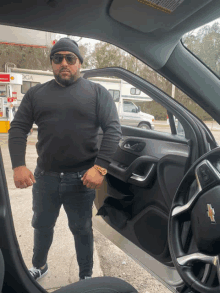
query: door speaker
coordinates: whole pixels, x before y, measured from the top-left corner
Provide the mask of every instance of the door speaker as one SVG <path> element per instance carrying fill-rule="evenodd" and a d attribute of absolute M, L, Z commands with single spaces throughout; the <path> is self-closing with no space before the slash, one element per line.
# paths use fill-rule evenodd
<path fill-rule="evenodd" d="M 134 231 L 138 241 L 143 248 L 151 253 L 151 254 L 159 256 L 160 255 L 165 257 L 165 255 L 169 254 L 168 247 L 167 239 L 168 229 L 168 216 L 162 211 L 158 208 L 154 207 L 149 207 L 145 209 L 144 214 L 134 225 Z"/>

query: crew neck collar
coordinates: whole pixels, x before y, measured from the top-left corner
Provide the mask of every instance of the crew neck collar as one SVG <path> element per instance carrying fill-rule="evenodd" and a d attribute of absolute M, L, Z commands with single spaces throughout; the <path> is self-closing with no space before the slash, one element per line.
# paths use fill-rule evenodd
<path fill-rule="evenodd" d="M 70 85 L 69 86 L 65 86 L 61 84 L 58 82 L 57 81 L 54 77 L 54 79 L 55 83 L 59 86 L 63 88 L 67 88 L 75 85 L 83 78 L 81 77 L 80 77 Z"/>

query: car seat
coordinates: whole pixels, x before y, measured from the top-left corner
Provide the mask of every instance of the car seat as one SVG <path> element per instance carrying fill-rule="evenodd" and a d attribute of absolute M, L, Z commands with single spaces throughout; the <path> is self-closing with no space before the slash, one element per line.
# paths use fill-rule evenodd
<path fill-rule="evenodd" d="M 98 277 L 94 278 L 88 279 L 71 284 L 54 291 L 54 293 L 88 293 L 86 292 L 93 293 L 138 293 L 136 289 L 132 286 L 126 282 L 120 279 L 112 277 Z M 1 250 L 0 251 L 0 293 L 2 292 L 3 283 L 5 271 L 5 267 L 4 260 Z"/>
<path fill-rule="evenodd" d="M 53 292 L 56 293 L 106 293 L 138 293 L 138 292 L 135 288 L 125 281 L 121 279 L 113 277 L 95 277 L 97 278 L 86 279 L 61 288 L 56 291 Z"/>

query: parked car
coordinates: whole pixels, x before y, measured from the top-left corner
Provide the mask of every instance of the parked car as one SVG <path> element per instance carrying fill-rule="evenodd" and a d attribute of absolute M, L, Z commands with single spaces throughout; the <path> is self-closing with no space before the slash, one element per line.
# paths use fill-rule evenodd
<path fill-rule="evenodd" d="M 142 128 L 143 129 L 154 129 L 154 120 L 155 120 L 154 116 L 147 113 L 142 112 L 139 106 L 135 105 L 135 103 L 131 101 L 129 101 L 123 100 L 123 105 L 118 112 L 121 124 L 124 125 Z"/>
<path fill-rule="evenodd" d="M 123 79 L 149 96 L 180 121 L 185 135 L 178 135 L 174 119 L 170 124 L 171 133 L 166 133 L 127 126 L 122 126 L 123 137 L 108 170 L 104 183 L 96 195 L 95 208 L 100 216 L 94 218 L 94 226 L 103 234 L 155 276 L 173 292 L 181 292 L 220 293 L 220 269 L 219 265 L 220 245 L 220 201 L 219 197 L 220 170 L 219 165 L 220 149 L 211 131 L 197 116 L 158 87 L 158 79 L 153 85 L 147 80 L 119 66 L 99 69 L 87 70 L 82 77 L 87 78 L 103 76 Z M 158 1 L 88 0 L 74 1 L 11 1 L 1 0 L 0 23 L 6 25 L 95 38 L 116 45 L 148 65 L 164 79 L 171 82 L 220 124 L 220 87 L 219 72 L 214 71 L 204 57 L 202 62 L 183 45 L 182 38 L 184 34 L 209 22 L 216 20 L 220 12 L 220 1 L 210 0 Z M 30 277 L 21 256 L 13 225 L 3 163 L 0 157 L 0 225 L 1 233 L 0 244 L 5 264 L 0 266 L 3 287 L 2 292 L 42 292 L 42 288 Z M 56 292 L 88 292 L 93 286 L 93 292 L 113 292 L 100 289 L 99 285 L 108 280 L 93 279 L 78 283 L 56 290 Z M 123 288 L 118 292 L 131 292 Z M 210 55 L 208 46 L 206 53 L 206 57 Z M 100 131 L 100 142 L 103 135 Z"/>

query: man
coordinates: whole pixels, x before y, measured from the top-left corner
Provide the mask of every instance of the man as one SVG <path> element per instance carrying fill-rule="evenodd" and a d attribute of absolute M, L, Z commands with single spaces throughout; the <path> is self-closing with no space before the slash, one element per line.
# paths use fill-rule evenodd
<path fill-rule="evenodd" d="M 67 38 L 62 38 L 52 47 L 50 58 L 55 79 L 46 83 L 34 86 L 25 94 L 9 130 L 9 147 L 14 173 L 14 180 L 16 188 L 26 188 L 33 185 L 33 215 L 32 224 L 34 231 L 33 267 L 30 271 L 31 275 L 37 280 L 47 273 L 48 269 L 47 260 L 48 251 L 52 243 L 54 226 L 58 216 L 62 204 L 67 214 L 69 227 L 75 239 L 75 246 L 79 268 L 79 279 L 92 277 L 93 259 L 92 206 L 95 196 L 95 190 L 101 186 L 109 164 L 117 148 L 121 135 L 121 129 L 115 104 L 111 96 L 105 88 L 80 77 L 80 70 L 83 59 L 79 51 L 77 43 Z M 34 122 L 38 125 L 38 141 L 36 146 L 38 155 L 37 164 L 34 174 L 25 166 L 25 153 L 27 136 Z M 103 138 L 99 151 L 97 146 L 98 140 L 98 133 L 100 126 L 103 131 Z"/>

